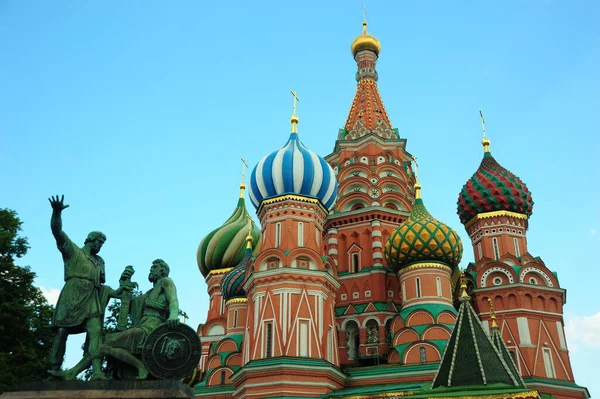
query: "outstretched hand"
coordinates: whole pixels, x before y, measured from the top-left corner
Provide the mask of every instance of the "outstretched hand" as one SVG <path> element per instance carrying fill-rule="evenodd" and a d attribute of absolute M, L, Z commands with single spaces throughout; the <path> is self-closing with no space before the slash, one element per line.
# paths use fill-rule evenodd
<path fill-rule="evenodd" d="M 64 202 L 64 194 L 60 199 L 58 195 L 50 197 L 49 201 L 52 207 L 53 211 L 60 212 L 65 209 L 69 207 L 69 205 L 65 205 Z"/>
<path fill-rule="evenodd" d="M 172 329 L 178 326 L 180 322 L 178 317 L 174 318 L 171 318 L 166 321 L 167 326 Z"/>

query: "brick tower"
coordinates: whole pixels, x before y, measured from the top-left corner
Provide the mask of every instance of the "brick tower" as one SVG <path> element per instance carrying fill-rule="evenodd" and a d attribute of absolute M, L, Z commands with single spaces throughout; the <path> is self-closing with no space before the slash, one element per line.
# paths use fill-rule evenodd
<path fill-rule="evenodd" d="M 295 113 L 291 118 L 292 132 L 286 144 L 280 149 L 263 158 L 252 171 L 249 195 L 256 208 L 262 227 L 260 252 L 248 268 L 244 287 L 248 300 L 248 313 L 244 341 L 244 367 L 234 377 L 233 382 L 237 388 L 236 395 L 247 397 L 281 397 L 282 393 L 288 396 L 318 397 L 343 384 L 343 376 L 337 367 L 339 363 L 335 327 L 335 296 L 339 285 L 334 260 L 323 255 L 322 235 L 326 215 L 333 206 L 337 195 L 337 183 L 332 169 L 324 160 L 304 146 L 297 133 L 298 118 Z"/>
<path fill-rule="evenodd" d="M 473 246 L 475 262 L 468 265 L 467 270 L 473 295 L 473 303 L 488 331 L 489 329 L 491 299 L 496 307 L 497 328 L 527 385 L 560 398 L 580 398 L 585 396 L 584 389 L 575 384 L 564 333 L 563 308 L 566 298 L 566 290 L 560 287 L 556 274 L 546 267 L 543 261 L 529 253 L 526 236 L 533 205 L 532 197 L 527 187 L 519 178 L 499 164 L 490 153 L 490 141 L 486 138 L 484 126 L 484 156 L 478 169 L 460 192 L 458 202 L 458 214 L 470 237 Z"/>
<path fill-rule="evenodd" d="M 356 74 L 357 88 L 344 128 L 340 129 L 334 150 L 326 159 L 333 167 L 339 183 L 338 201 L 325 223 L 325 251 L 336 262 L 341 286 L 339 290 L 336 312 L 340 333 L 340 363 L 344 365 L 357 364 L 375 364 L 385 360 L 390 348 L 390 331 L 391 319 L 399 310 L 401 301 L 398 280 L 395 273 L 383 263 L 383 244 L 396 226 L 406 220 L 414 202 L 414 178 L 411 167 L 412 157 L 405 151 L 406 139 L 399 137 L 398 129 L 393 128 L 380 96 L 377 85 L 378 77 L 376 66 L 381 47 L 379 41 L 367 32 L 367 23 L 363 21 L 363 31 L 352 43 L 351 50 L 358 67 Z"/>

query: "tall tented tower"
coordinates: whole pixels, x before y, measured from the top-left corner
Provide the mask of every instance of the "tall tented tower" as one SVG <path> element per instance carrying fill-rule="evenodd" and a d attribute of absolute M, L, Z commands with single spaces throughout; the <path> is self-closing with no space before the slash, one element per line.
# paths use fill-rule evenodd
<path fill-rule="evenodd" d="M 490 140 L 483 138 L 484 155 L 479 167 L 460 192 L 458 202 L 458 214 L 470 237 L 473 247 L 475 262 L 468 265 L 467 269 L 476 309 L 488 331 L 490 318 L 490 298 L 495 303 L 499 330 L 520 372 L 528 386 L 542 389 L 556 396 L 566 396 L 581 397 L 581 388 L 561 382 L 575 383 L 564 334 L 563 307 L 566 300 L 566 292 L 560 285 L 556 274 L 546 267 L 543 261 L 528 252 L 526 235 L 533 206 L 533 201 L 528 188 L 519 178 L 499 164 L 490 152 Z"/>
<path fill-rule="evenodd" d="M 406 139 L 400 138 L 398 130 L 393 128 L 380 96 L 377 85 L 378 77 L 376 66 L 381 47 L 379 41 L 367 32 L 367 23 L 363 21 L 363 32 L 352 41 L 351 51 L 358 68 L 356 73 L 357 87 L 345 125 L 339 132 L 333 153 L 324 158 L 332 165 L 339 182 L 339 196 L 332 213 L 328 215 L 325 225 L 325 251 L 336 263 L 341 285 L 338 292 L 336 308 L 337 320 L 341 330 L 340 339 L 340 363 L 346 365 L 356 363 L 360 358 L 363 363 L 377 363 L 389 353 L 391 340 L 390 329 L 392 317 L 399 311 L 401 302 L 398 279 L 393 271 L 385 264 L 383 256 L 383 244 L 396 226 L 406 220 L 414 202 L 414 178 L 411 165 L 412 158 L 406 151 Z"/>

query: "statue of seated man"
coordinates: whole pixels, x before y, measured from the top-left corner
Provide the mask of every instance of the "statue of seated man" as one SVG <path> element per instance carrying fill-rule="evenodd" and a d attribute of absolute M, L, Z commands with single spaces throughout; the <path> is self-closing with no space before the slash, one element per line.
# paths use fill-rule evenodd
<path fill-rule="evenodd" d="M 172 279 L 168 277 L 170 270 L 166 262 L 157 258 L 152 264 L 148 279 L 154 287 L 144 294 L 133 299 L 129 310 L 133 323 L 132 327 L 120 332 L 108 334 L 96 352 L 85 357 L 74 367 L 61 373 L 65 379 L 74 379 L 81 372 L 90 366 L 93 359 L 109 356 L 137 368 L 139 379 L 144 379 L 148 377 L 148 370 L 136 354 L 139 354 L 148 335 L 159 326 L 165 323 L 171 328 L 176 327 L 179 323 L 178 315 L 179 307 L 175 284 Z M 121 309 L 122 312 L 128 309 Z"/>

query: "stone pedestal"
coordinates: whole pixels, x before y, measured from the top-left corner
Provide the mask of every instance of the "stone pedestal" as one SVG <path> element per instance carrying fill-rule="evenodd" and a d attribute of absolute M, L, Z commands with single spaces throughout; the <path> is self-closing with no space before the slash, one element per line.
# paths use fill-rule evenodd
<path fill-rule="evenodd" d="M 30 398 L 43 399 L 74 399 L 78 398 L 87 399 L 150 399 L 193 398 L 193 392 L 190 387 L 178 381 L 168 380 L 131 380 L 127 381 L 54 381 L 34 382 L 23 384 L 18 391 L 6 392 L 0 396 L 1 399 L 26 399 Z"/>

